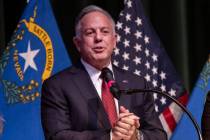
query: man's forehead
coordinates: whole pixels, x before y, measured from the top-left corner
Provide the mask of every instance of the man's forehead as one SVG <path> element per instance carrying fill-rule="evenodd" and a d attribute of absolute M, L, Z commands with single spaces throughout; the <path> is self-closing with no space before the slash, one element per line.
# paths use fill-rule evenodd
<path fill-rule="evenodd" d="M 96 26 L 92 27 L 85 27 L 82 29 L 83 31 L 94 30 L 111 30 L 112 28 L 108 26 L 101 26 L 97 27 Z"/>

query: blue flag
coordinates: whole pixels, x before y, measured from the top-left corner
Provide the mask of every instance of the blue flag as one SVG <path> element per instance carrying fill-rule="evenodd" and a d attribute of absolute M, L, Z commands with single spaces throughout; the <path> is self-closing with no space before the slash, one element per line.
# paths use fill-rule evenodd
<path fill-rule="evenodd" d="M 127 70 L 145 79 L 150 87 L 152 89 L 156 89 L 161 91 L 166 92 L 181 102 L 181 103 L 186 104 L 187 100 L 187 93 L 185 89 L 181 80 L 175 70 L 166 52 L 162 46 L 159 38 L 153 29 L 149 21 L 145 16 L 142 4 L 140 0 L 125 0 L 124 7 L 120 14 L 119 19 L 116 24 L 116 31 L 118 34 L 117 43 L 117 47 L 114 52 L 114 58 L 113 63 L 117 66 L 125 70 Z M 182 110 L 174 103 L 170 100 L 154 92 L 153 96 L 155 101 L 155 109 L 159 116 L 161 122 L 169 137 L 171 136 L 182 114 Z"/>
<path fill-rule="evenodd" d="M 209 60 L 208 60 L 203 68 L 202 72 L 201 72 L 197 82 L 191 94 L 191 95 L 187 108 L 192 114 L 200 127 L 201 125 L 201 119 L 204 107 L 206 97 L 207 93 L 210 89 L 210 57 Z M 185 115 L 183 115 L 183 117 L 181 120 L 179 125 L 178 125 L 176 130 L 172 138 L 172 140 L 188 140 L 186 139 L 193 140 L 198 140 L 199 137 L 198 136 L 196 130 L 193 125 L 189 118 Z"/>
<path fill-rule="evenodd" d="M 3 54 L 0 60 L 0 140 L 40 140 L 44 139 L 41 125 L 40 114 L 40 108 L 41 86 L 44 80 L 57 72 L 65 68 L 71 64 L 70 60 L 66 51 L 55 20 L 50 4 L 48 0 L 31 0 L 27 5 L 14 33 Z"/>

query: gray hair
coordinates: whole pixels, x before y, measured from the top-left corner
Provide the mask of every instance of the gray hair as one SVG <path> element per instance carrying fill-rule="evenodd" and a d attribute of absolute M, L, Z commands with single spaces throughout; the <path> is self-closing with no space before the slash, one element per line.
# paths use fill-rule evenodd
<path fill-rule="evenodd" d="M 80 31 L 81 27 L 80 20 L 87 14 L 93 12 L 99 12 L 103 14 L 110 19 L 111 22 L 113 26 L 113 30 L 115 33 L 115 22 L 109 13 L 103 9 L 95 5 L 90 5 L 82 9 L 78 16 L 76 17 L 75 24 L 75 32 L 76 36 L 79 36 L 80 35 Z"/>

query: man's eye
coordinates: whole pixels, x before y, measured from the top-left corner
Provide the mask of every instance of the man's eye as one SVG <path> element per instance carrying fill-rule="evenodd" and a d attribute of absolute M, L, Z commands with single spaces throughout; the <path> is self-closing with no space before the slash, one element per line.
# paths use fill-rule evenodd
<path fill-rule="evenodd" d="M 89 35 L 93 34 L 93 32 L 91 31 L 89 31 L 84 34 Z"/>
<path fill-rule="evenodd" d="M 94 34 L 94 30 L 85 30 L 83 33 L 84 35 L 89 36 Z"/>
<path fill-rule="evenodd" d="M 110 33 L 110 31 L 108 30 L 103 30 L 102 32 L 106 34 Z"/>

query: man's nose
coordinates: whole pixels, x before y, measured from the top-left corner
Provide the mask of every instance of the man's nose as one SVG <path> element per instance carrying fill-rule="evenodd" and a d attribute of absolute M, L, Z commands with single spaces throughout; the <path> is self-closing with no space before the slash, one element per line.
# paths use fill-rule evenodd
<path fill-rule="evenodd" d="M 103 37 L 102 38 L 102 33 L 99 31 L 97 31 L 95 37 L 95 42 L 98 43 L 96 42 L 101 42 Z"/>

